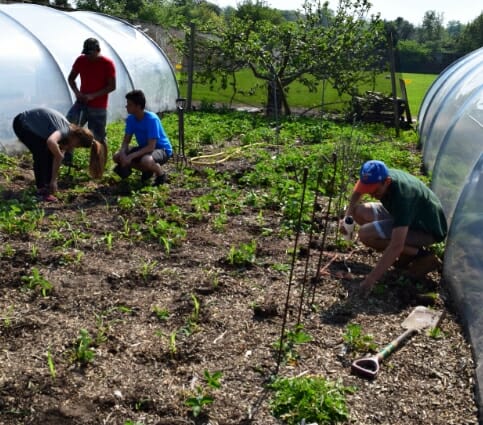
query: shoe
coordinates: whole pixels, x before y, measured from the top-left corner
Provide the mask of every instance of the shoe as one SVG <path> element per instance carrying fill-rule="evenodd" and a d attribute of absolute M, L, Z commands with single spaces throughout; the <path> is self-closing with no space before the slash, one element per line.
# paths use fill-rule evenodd
<path fill-rule="evenodd" d="M 406 272 L 407 276 L 413 279 L 420 279 L 426 276 L 430 271 L 440 270 L 442 263 L 440 259 L 433 253 L 429 251 L 420 250 L 414 259 L 410 264 Z"/>
<path fill-rule="evenodd" d="M 398 258 L 392 266 L 396 269 L 406 269 L 411 262 L 415 260 L 417 256 L 413 256 L 404 254 L 401 254 L 399 258 Z"/>
<path fill-rule="evenodd" d="M 58 200 L 54 195 L 50 194 L 46 194 L 42 196 L 42 201 L 47 202 L 57 202 Z"/>
<path fill-rule="evenodd" d="M 131 168 L 123 167 L 122 168 L 119 164 L 115 166 L 113 170 L 117 175 L 123 179 L 129 177 L 132 172 Z"/>
<path fill-rule="evenodd" d="M 150 180 L 153 175 L 153 172 L 149 171 L 143 171 L 141 175 L 141 181 L 142 183 L 146 183 L 149 179 Z"/>
<path fill-rule="evenodd" d="M 63 160 L 62 162 L 65 166 L 72 167 L 73 165 L 73 153 L 71 152 L 66 152 L 65 151 Z"/>
<path fill-rule="evenodd" d="M 158 176 L 157 175 L 154 181 L 153 186 L 159 186 L 164 184 L 167 183 L 167 178 L 166 174 L 162 174 Z"/>

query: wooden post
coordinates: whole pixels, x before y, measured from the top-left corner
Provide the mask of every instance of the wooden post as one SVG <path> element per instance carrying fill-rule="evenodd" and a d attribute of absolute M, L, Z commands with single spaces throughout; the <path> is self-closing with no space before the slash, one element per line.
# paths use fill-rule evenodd
<path fill-rule="evenodd" d="M 399 79 L 401 94 L 401 96 L 404 101 L 406 118 L 409 125 L 412 125 L 412 118 L 409 105 L 406 87 L 404 79 Z"/>
<path fill-rule="evenodd" d="M 192 21 L 190 23 L 189 53 L 188 56 L 188 68 L 187 91 L 187 96 L 186 109 L 190 112 L 192 109 L 192 90 L 193 84 L 194 62 L 194 54 L 195 32 L 195 25 Z"/>
<path fill-rule="evenodd" d="M 400 134 L 399 117 L 399 107 L 397 97 L 396 81 L 395 70 L 395 62 L 393 44 L 393 38 L 392 31 L 389 35 L 389 44 L 390 68 L 392 95 L 394 114 L 394 122 L 396 131 L 396 135 L 398 138 Z"/>

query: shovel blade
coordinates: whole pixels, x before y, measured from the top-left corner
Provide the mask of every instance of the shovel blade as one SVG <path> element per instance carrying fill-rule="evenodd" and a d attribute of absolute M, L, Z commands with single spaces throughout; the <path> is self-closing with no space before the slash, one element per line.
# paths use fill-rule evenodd
<path fill-rule="evenodd" d="M 435 328 L 441 323 L 443 313 L 444 312 L 430 309 L 424 306 L 417 306 L 403 322 L 402 327 L 406 329 L 419 330 L 431 328 Z"/>

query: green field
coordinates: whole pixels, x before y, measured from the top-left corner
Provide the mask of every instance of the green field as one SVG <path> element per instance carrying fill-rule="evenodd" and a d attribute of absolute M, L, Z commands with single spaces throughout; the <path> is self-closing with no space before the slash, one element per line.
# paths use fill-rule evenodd
<path fill-rule="evenodd" d="M 258 81 L 258 87 L 254 88 L 253 77 L 249 69 L 236 73 L 238 94 L 232 100 L 233 92 L 230 86 L 224 90 L 217 82 L 212 86 L 205 84 L 195 83 L 193 87 L 193 100 L 228 105 L 231 101 L 235 104 L 243 104 L 258 107 L 263 105 L 266 100 L 266 93 L 265 86 L 262 81 Z M 291 108 L 311 108 L 324 103 L 326 110 L 344 109 L 344 104 L 349 100 L 348 96 L 339 97 L 336 91 L 328 83 L 323 94 L 320 86 L 318 92 L 311 92 L 304 86 L 296 81 L 290 85 L 288 100 Z M 427 90 L 438 75 L 418 74 L 399 74 L 398 77 L 405 80 L 410 108 L 413 118 L 416 118 L 422 101 Z M 377 76 L 374 84 L 369 84 L 359 87 L 361 94 L 369 89 L 387 94 L 391 93 L 391 81 L 388 72 Z M 181 94 L 186 96 L 186 75 L 178 74 Z"/>

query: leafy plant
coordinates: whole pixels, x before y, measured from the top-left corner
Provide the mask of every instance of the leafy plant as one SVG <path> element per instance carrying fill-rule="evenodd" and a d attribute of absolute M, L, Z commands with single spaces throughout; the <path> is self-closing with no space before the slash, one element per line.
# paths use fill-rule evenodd
<path fill-rule="evenodd" d="M 344 341 L 350 351 L 363 352 L 373 351 L 377 350 L 377 345 L 373 341 L 373 335 L 366 335 L 362 334 L 361 327 L 359 324 L 351 324 L 353 323 L 347 325 L 346 330 L 343 336 Z"/>
<path fill-rule="evenodd" d="M 445 337 L 444 333 L 442 331 L 439 327 L 436 327 L 428 329 L 427 333 L 428 335 L 429 336 L 434 339 L 441 339 Z"/>
<path fill-rule="evenodd" d="M 161 308 L 157 306 L 153 306 L 152 310 L 155 314 L 159 321 L 166 321 L 169 317 L 170 314 L 168 309 L 164 308 Z"/>
<path fill-rule="evenodd" d="M 340 381 L 336 382 L 331 382 L 321 377 L 304 377 L 294 378 L 278 378 L 268 387 L 276 392 L 270 402 L 270 408 L 273 415 L 282 420 L 289 425 L 297 425 L 301 423 L 316 423 L 320 425 L 325 424 L 334 424 L 347 421 L 349 418 L 349 413 L 345 398 L 345 394 L 354 392 L 356 388 L 343 386 Z"/>
<path fill-rule="evenodd" d="M 33 261 L 37 260 L 39 255 L 39 249 L 37 245 L 33 244 L 31 244 L 30 247 L 30 256 Z"/>
<path fill-rule="evenodd" d="M 242 243 L 239 247 L 231 246 L 230 250 L 227 256 L 227 260 L 230 265 L 241 266 L 247 266 L 252 264 L 255 262 L 257 245 L 256 240 L 252 240 L 251 242 L 247 243 Z"/>
<path fill-rule="evenodd" d="M 144 282 L 147 282 L 152 275 L 159 263 L 155 260 L 147 260 L 142 262 L 140 272 L 141 277 Z"/>
<path fill-rule="evenodd" d="M 10 305 L 7 309 L 3 314 L 4 314 L 0 319 L 1 320 L 3 321 L 3 326 L 6 328 L 10 327 L 10 326 L 12 323 L 13 314 L 14 310 L 14 305 Z"/>
<path fill-rule="evenodd" d="M 214 398 L 209 390 L 221 388 L 220 380 L 222 376 L 222 371 L 217 371 L 212 374 L 211 375 L 208 370 L 204 370 L 205 385 L 199 385 L 195 387 L 194 394 L 185 401 L 185 405 L 191 408 L 191 412 L 194 418 L 199 416 L 204 408 L 214 402 Z"/>
<path fill-rule="evenodd" d="M 108 251 L 112 251 L 113 243 L 113 234 L 110 232 L 106 232 L 102 239 L 104 242 Z"/>
<path fill-rule="evenodd" d="M 93 340 L 89 333 L 86 329 L 80 329 L 73 352 L 73 361 L 77 362 L 84 366 L 85 365 L 92 361 L 95 355 L 95 352 L 93 348 Z"/>
<path fill-rule="evenodd" d="M 285 331 L 284 338 L 283 336 L 282 341 L 278 340 L 274 345 L 274 347 L 277 351 L 281 351 L 285 360 L 289 362 L 297 360 L 299 356 L 296 350 L 296 346 L 312 341 L 312 337 L 303 330 L 303 325 L 299 324 L 292 330 Z"/>
<path fill-rule="evenodd" d="M 174 222 L 169 222 L 163 219 L 158 218 L 153 215 L 148 215 L 146 222 L 147 230 L 150 237 L 155 239 L 164 246 L 165 252 L 169 255 L 173 246 L 179 244 L 186 236 L 186 230 Z"/>
<path fill-rule="evenodd" d="M 41 275 L 39 270 L 35 267 L 31 269 L 31 274 L 26 276 L 22 276 L 22 281 L 26 282 L 25 287 L 30 290 L 36 290 L 38 287 L 42 296 L 45 297 L 49 295 L 53 288 L 53 285 L 46 279 Z"/>

